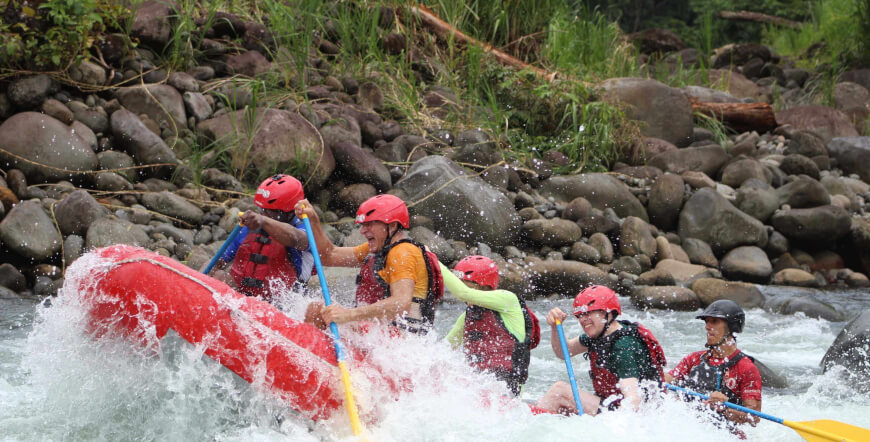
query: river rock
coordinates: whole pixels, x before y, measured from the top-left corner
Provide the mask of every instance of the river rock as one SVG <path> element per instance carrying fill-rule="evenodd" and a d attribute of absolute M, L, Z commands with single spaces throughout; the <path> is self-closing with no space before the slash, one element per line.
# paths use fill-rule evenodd
<path fill-rule="evenodd" d="M 723 147 L 713 146 L 690 147 L 673 151 L 666 152 L 655 156 L 648 161 L 647 165 L 659 168 L 665 172 L 669 172 L 677 174 L 682 174 L 689 171 L 695 171 L 702 172 L 709 176 L 716 176 L 719 171 L 727 161 L 729 157 Z"/>
<path fill-rule="evenodd" d="M 111 117 L 111 126 L 117 145 L 131 155 L 139 165 L 170 163 L 174 164 L 178 162 L 175 154 L 158 135 L 148 129 L 138 116 L 127 110 L 123 109 L 113 113 Z M 168 168 L 161 168 L 157 170 L 157 175 L 164 175 L 172 169 Z"/>
<path fill-rule="evenodd" d="M 84 250 L 85 241 L 83 237 L 78 235 L 73 234 L 66 237 L 64 241 L 63 252 L 64 263 L 68 266 L 81 256 Z"/>
<path fill-rule="evenodd" d="M 187 115 L 192 116 L 197 123 L 207 120 L 213 113 L 212 106 L 204 94 L 197 92 L 184 92 L 182 97 Z"/>
<path fill-rule="evenodd" d="M 197 129 L 207 140 L 233 144 L 241 142 L 240 150 L 249 147 L 248 163 L 262 170 L 292 170 L 303 171 L 296 178 L 308 183 L 307 188 L 320 188 L 335 168 L 335 161 L 331 150 L 324 145 L 317 131 L 310 123 L 297 113 L 276 109 L 259 109 L 256 116 L 254 127 L 249 127 L 247 111 L 237 111 L 221 115 L 198 124 Z M 254 135 L 248 133 L 255 129 Z"/>
<path fill-rule="evenodd" d="M 839 166 L 846 174 L 857 174 L 866 183 L 870 182 L 870 137 L 855 137 L 832 138 L 827 146 L 831 153 L 832 157 L 836 158 Z"/>
<path fill-rule="evenodd" d="M 46 74 L 37 74 L 39 75 L 30 76 L 17 79 L 11 82 L 5 94 L 13 104 L 20 109 L 28 110 L 37 109 L 48 96 L 57 92 L 60 90 L 60 86 Z"/>
<path fill-rule="evenodd" d="M 802 313 L 808 317 L 822 319 L 833 322 L 840 322 L 846 319 L 844 315 L 832 306 L 815 298 L 812 294 L 811 289 L 790 289 L 791 293 L 787 296 L 781 295 L 767 298 L 764 309 L 774 313 L 786 315 L 792 315 L 796 313 Z"/>
<path fill-rule="evenodd" d="M 844 112 L 855 125 L 861 124 L 870 114 L 870 91 L 863 86 L 853 82 L 846 81 L 835 84 L 833 94 L 834 107 Z"/>
<path fill-rule="evenodd" d="M 583 235 L 582 229 L 574 222 L 568 220 L 557 218 L 551 219 L 536 219 L 525 222 L 521 228 L 522 234 L 526 240 L 540 246 L 548 246 L 556 248 L 567 245 L 570 245 L 580 240 Z"/>
<path fill-rule="evenodd" d="M 828 192 L 822 184 L 816 180 L 807 176 L 798 176 L 793 181 L 782 186 L 776 190 L 777 197 L 781 206 L 786 204 L 792 208 L 805 208 L 821 206 L 830 204 L 830 196 Z"/>
<path fill-rule="evenodd" d="M 655 268 L 640 275 L 637 281 L 638 284 L 645 285 L 672 285 L 684 287 L 690 287 L 695 280 L 720 276 L 718 271 L 707 268 L 703 266 L 686 263 L 672 259 L 663 259 L 657 263 Z"/>
<path fill-rule="evenodd" d="M 633 289 L 631 296 L 631 300 L 632 304 L 641 309 L 650 309 L 650 308 L 674 311 L 695 311 L 701 307 L 700 301 L 696 294 L 689 289 L 684 287 L 672 286 L 640 286 Z"/>
<path fill-rule="evenodd" d="M 687 171 L 680 174 L 681 178 L 683 178 L 684 182 L 694 189 L 707 188 L 711 188 L 716 189 L 717 183 L 705 173 L 697 171 Z"/>
<path fill-rule="evenodd" d="M 75 234 L 84 236 L 92 222 L 108 213 L 106 209 L 94 198 L 87 192 L 83 190 L 76 190 L 57 203 L 54 210 L 58 225 L 61 231 L 65 235 Z"/>
<path fill-rule="evenodd" d="M 591 203 L 592 207 L 601 210 L 612 208 L 620 217 L 635 216 L 645 221 L 649 219 L 645 208 L 625 184 L 610 175 L 598 173 L 561 176 L 554 176 L 543 182 L 539 192 L 543 197 L 552 197 L 558 200 L 571 201 L 579 197 L 583 197 Z"/>
<path fill-rule="evenodd" d="M 734 161 L 723 168 L 721 182 L 726 185 L 736 188 L 740 187 L 744 182 L 750 179 L 757 179 L 769 184 L 771 180 L 770 172 L 761 163 L 756 160 L 748 158 L 745 158 Z"/>
<path fill-rule="evenodd" d="M 821 362 L 823 368 L 826 372 L 836 366 L 843 366 L 853 386 L 859 388 L 865 392 L 870 391 L 870 310 L 866 310 L 857 317 L 849 322 L 843 330 L 839 333 L 831 346 L 826 352 Z"/>
<path fill-rule="evenodd" d="M 337 194 L 333 200 L 340 211 L 340 215 L 350 216 L 354 216 L 357 209 L 362 203 L 378 194 L 377 190 L 371 184 L 363 183 L 356 183 L 345 187 Z"/>
<path fill-rule="evenodd" d="M 609 238 L 604 233 L 594 233 L 589 238 L 588 244 L 596 249 L 599 253 L 601 263 L 609 264 L 613 261 L 614 255 L 614 248 Z"/>
<path fill-rule="evenodd" d="M 775 211 L 780 207 L 781 203 L 777 191 L 767 186 L 762 186 L 748 185 L 737 189 L 735 204 L 738 209 L 745 213 L 762 222 L 766 222 Z"/>
<path fill-rule="evenodd" d="M 338 143 L 332 147 L 332 151 L 335 158 L 336 166 L 336 173 L 348 179 L 353 182 L 372 184 L 379 192 L 385 192 L 391 188 L 392 183 L 389 171 L 383 163 L 369 151 L 363 149 L 356 145 L 351 141 L 346 140 Z"/>
<path fill-rule="evenodd" d="M 592 209 L 591 203 L 583 197 L 577 197 L 570 201 L 563 210 L 562 214 L 562 218 L 573 221 L 576 221 L 583 218 L 588 217 Z"/>
<path fill-rule="evenodd" d="M 741 246 L 730 251 L 722 258 L 720 268 L 725 276 L 730 279 L 763 283 L 767 281 L 772 271 L 772 266 L 765 253 L 761 248 L 754 246 Z"/>
<path fill-rule="evenodd" d="M 97 165 L 96 155 L 87 142 L 76 134 L 72 128 L 55 119 L 44 114 L 33 112 L 23 112 L 14 115 L 3 122 L 0 127 L 0 164 L 4 164 L 4 169 L 19 168 L 31 183 L 52 182 L 79 176 L 76 172 L 94 170 Z M 24 161 L 5 154 L 7 152 L 29 161 Z M 44 164 L 47 168 L 33 163 Z"/>
<path fill-rule="evenodd" d="M 0 240 L 12 251 L 26 258 L 36 261 L 41 261 L 49 258 L 61 249 L 63 239 L 57 230 L 52 220 L 45 212 L 39 202 L 30 200 L 19 203 L 6 215 L 0 224 Z"/>
<path fill-rule="evenodd" d="M 200 208 L 181 197 L 168 191 L 163 191 L 156 193 L 146 193 L 141 196 L 141 201 L 143 205 L 149 209 L 161 214 L 186 222 L 194 224 L 199 224 L 203 218 L 204 214 Z"/>
<path fill-rule="evenodd" d="M 820 179 L 820 173 L 817 164 L 811 159 L 799 154 L 793 154 L 785 157 L 779 166 L 782 171 L 789 175 L 806 175 L 817 180 Z"/>
<path fill-rule="evenodd" d="M 674 259 L 681 262 L 690 263 L 690 259 L 684 250 L 678 244 L 671 244 L 665 236 L 656 236 L 657 254 L 657 259 L 661 260 L 666 259 Z"/>
<path fill-rule="evenodd" d="M 604 99 L 626 104 L 629 109 L 625 112 L 629 118 L 643 122 L 641 131 L 644 136 L 660 138 L 679 146 L 686 146 L 692 142 L 693 128 L 693 121 L 691 105 L 686 97 L 680 90 L 669 87 L 655 80 L 644 78 L 612 78 L 601 84 Z"/>
<path fill-rule="evenodd" d="M 175 13 L 172 9 L 171 4 L 160 0 L 147 0 L 138 5 L 135 11 L 132 25 L 130 29 L 130 36 L 135 38 L 147 45 L 156 48 L 162 48 L 166 46 L 171 36 L 173 27 L 170 20 Z"/>
<path fill-rule="evenodd" d="M 727 88 L 727 92 L 732 96 L 739 98 L 747 99 L 758 102 L 770 102 L 769 94 L 763 89 L 740 73 L 730 69 L 708 69 L 706 73 L 709 85 L 719 88 L 723 87 Z"/>
<path fill-rule="evenodd" d="M 767 230 L 761 222 L 740 211 L 714 190 L 706 188 L 697 191 L 686 203 L 680 215 L 678 230 L 681 239 L 696 238 L 707 242 L 714 251 L 724 252 L 740 245 L 756 245 L 762 247 L 766 244 L 768 239 Z"/>
<path fill-rule="evenodd" d="M 785 268 L 775 273 L 771 281 L 772 284 L 777 285 L 803 287 L 818 287 L 819 283 L 814 275 L 798 268 Z"/>
<path fill-rule="evenodd" d="M 811 131 L 798 131 L 789 132 L 789 137 L 788 144 L 784 152 L 785 155 L 799 154 L 811 158 L 818 156 L 827 156 L 829 152 L 826 146 L 826 140 L 816 133 Z"/>
<path fill-rule="evenodd" d="M 411 238 L 423 244 L 438 256 L 439 261 L 446 263 L 450 263 L 457 259 L 457 255 L 451 243 L 444 238 L 427 228 L 422 226 L 416 226 L 411 229 L 409 233 Z"/>
<path fill-rule="evenodd" d="M 798 106 L 777 113 L 776 118 L 779 125 L 790 124 L 794 129 L 801 130 L 809 130 L 813 131 L 819 135 L 826 141 L 836 137 L 849 137 L 858 136 L 858 133 L 848 116 L 839 110 L 823 106 L 809 105 L 811 106 Z"/>
<path fill-rule="evenodd" d="M 601 261 L 601 254 L 596 247 L 580 241 L 573 244 L 568 255 L 570 259 L 590 264 L 595 264 Z"/>
<path fill-rule="evenodd" d="M 237 54 L 230 54 L 226 56 L 224 60 L 228 74 L 237 74 L 249 77 L 254 78 L 264 73 L 269 71 L 271 67 L 271 63 L 263 54 L 256 50 L 250 50 Z"/>
<path fill-rule="evenodd" d="M 493 247 L 501 247 L 512 244 L 520 229 L 520 218 L 510 200 L 494 187 L 488 184 L 478 177 L 470 177 L 467 171 L 443 156 L 428 156 L 415 163 L 395 186 L 405 197 L 405 201 L 419 201 L 413 208 L 413 213 L 426 216 L 433 220 L 437 231 L 449 238 L 461 240 L 471 243 L 483 242 Z M 466 178 L 454 179 L 461 176 Z"/>
<path fill-rule="evenodd" d="M 0 286 L 5 287 L 16 292 L 21 292 L 27 288 L 27 281 L 25 275 L 9 263 L 0 264 Z"/>
<path fill-rule="evenodd" d="M 719 299 L 730 299 L 745 308 L 763 307 L 765 300 L 763 295 L 754 284 L 741 282 L 725 281 L 719 279 L 707 278 L 697 280 L 692 283 L 691 288 L 698 296 L 704 307 Z"/>
<path fill-rule="evenodd" d="M 533 293 L 539 296 L 548 296 L 552 294 L 558 294 L 564 297 L 574 297 L 580 289 L 592 285 L 603 285 L 614 288 L 614 283 L 605 272 L 594 266 L 569 260 L 536 261 L 529 269 L 531 273 L 530 279 Z"/>
<path fill-rule="evenodd" d="M 709 244 L 702 240 L 695 238 L 684 238 L 682 241 L 682 247 L 688 256 L 691 263 L 714 268 L 718 267 L 719 263 Z"/>
<path fill-rule="evenodd" d="M 771 223 L 775 229 L 790 239 L 807 241 L 830 242 L 839 239 L 850 232 L 851 220 L 849 213 L 843 208 L 831 205 L 826 205 L 812 208 L 784 210 L 778 211 L 771 217 Z"/>
<path fill-rule="evenodd" d="M 180 93 L 173 87 L 163 84 L 154 84 L 142 86 L 126 87 L 118 89 L 115 94 L 122 105 L 127 109 L 135 114 L 144 114 L 159 124 L 162 130 L 169 129 L 173 134 L 187 127 L 187 118 L 183 99 Z"/>
<path fill-rule="evenodd" d="M 678 175 L 668 173 L 659 177 L 652 185 L 649 193 L 648 206 L 648 212 L 651 222 L 659 228 L 667 231 L 672 230 L 676 227 L 681 209 L 685 198 L 685 184 L 683 178 Z"/>
<path fill-rule="evenodd" d="M 621 229 L 619 244 L 619 250 L 621 255 L 632 256 L 642 254 L 652 258 L 656 255 L 657 248 L 655 239 L 652 235 L 648 224 L 639 218 L 630 216 L 624 220 Z"/>
<path fill-rule="evenodd" d="M 83 60 L 78 63 L 71 65 L 69 69 L 69 74 L 71 79 L 76 82 L 94 86 L 101 86 L 106 84 L 107 77 L 105 69 L 97 64 L 87 60 Z"/>
<path fill-rule="evenodd" d="M 68 125 L 72 124 L 74 120 L 74 116 L 71 110 L 65 105 L 59 101 L 54 99 L 47 99 L 42 103 L 41 108 L 42 112 Z"/>
<path fill-rule="evenodd" d="M 86 249 L 91 250 L 97 248 L 104 247 L 116 244 L 125 244 L 139 246 L 145 245 L 145 243 L 140 243 L 135 234 L 128 227 L 134 224 L 126 223 L 111 215 L 100 218 L 93 222 L 88 229 L 85 241 Z M 147 244 L 147 234 L 145 237 Z"/>

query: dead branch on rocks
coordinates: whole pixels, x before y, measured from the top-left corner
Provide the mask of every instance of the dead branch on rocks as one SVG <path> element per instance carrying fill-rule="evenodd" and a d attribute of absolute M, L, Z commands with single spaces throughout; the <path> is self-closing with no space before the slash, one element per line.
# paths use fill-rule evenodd
<path fill-rule="evenodd" d="M 756 131 L 762 133 L 772 130 L 777 127 L 775 112 L 769 103 L 711 103 L 701 102 L 691 99 L 693 112 L 697 112 L 709 116 L 718 120 L 728 127 L 738 132 Z"/>

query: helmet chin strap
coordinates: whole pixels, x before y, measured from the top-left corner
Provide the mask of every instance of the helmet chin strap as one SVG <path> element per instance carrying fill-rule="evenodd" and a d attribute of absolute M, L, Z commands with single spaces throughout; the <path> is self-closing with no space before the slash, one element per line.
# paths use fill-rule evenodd
<path fill-rule="evenodd" d="M 387 225 L 387 230 L 388 234 L 384 241 L 384 243 L 382 247 L 386 247 L 387 245 L 391 244 L 393 238 L 400 230 L 397 226 L 396 230 L 391 233 L 390 232 L 390 224 Z"/>
<path fill-rule="evenodd" d="M 611 324 L 615 321 L 616 315 L 611 315 L 611 312 L 607 311 L 605 314 L 607 319 L 601 332 L 595 337 L 591 339 L 599 339 L 603 337 L 606 333 Z"/>

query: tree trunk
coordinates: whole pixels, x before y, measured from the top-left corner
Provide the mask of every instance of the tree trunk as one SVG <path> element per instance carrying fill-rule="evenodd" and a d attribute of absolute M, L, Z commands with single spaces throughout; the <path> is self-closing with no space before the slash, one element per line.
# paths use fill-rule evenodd
<path fill-rule="evenodd" d="M 743 132 L 756 131 L 760 133 L 767 132 L 777 127 L 775 114 L 769 103 L 703 103 L 692 100 L 692 107 L 693 111 L 703 114 L 721 121 L 724 125 L 738 132 Z"/>

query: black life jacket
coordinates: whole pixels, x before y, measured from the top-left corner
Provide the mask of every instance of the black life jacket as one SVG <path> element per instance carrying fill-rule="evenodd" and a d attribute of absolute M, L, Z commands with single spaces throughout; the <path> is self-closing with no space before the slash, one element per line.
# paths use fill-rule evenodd
<path fill-rule="evenodd" d="M 434 253 L 426 251 L 422 245 L 410 239 L 406 238 L 384 246 L 377 254 L 369 254 L 365 259 L 357 279 L 357 287 L 355 299 L 355 305 L 366 305 L 375 303 L 390 296 L 390 285 L 378 274 L 385 266 L 388 254 L 397 245 L 403 243 L 409 243 L 418 247 L 423 255 L 428 277 L 428 289 L 426 298 L 413 297 L 411 301 L 420 304 L 421 318 L 404 317 L 405 324 L 393 322 L 398 327 L 413 333 L 426 334 L 434 322 L 435 308 L 437 303 L 443 296 L 443 279 L 437 257 Z"/>
<path fill-rule="evenodd" d="M 539 336 L 535 339 L 536 320 L 522 299 L 517 297 L 524 317 L 525 337 L 522 342 L 509 332 L 500 314 L 490 309 L 471 305 L 467 306 L 463 339 L 465 353 L 471 365 L 478 370 L 493 373 L 499 379 L 505 382 L 514 395 L 519 395 L 523 384 L 528 380 L 528 368 L 530 361 L 530 350 L 538 345 Z"/>
<path fill-rule="evenodd" d="M 590 361 L 591 368 L 590 373 L 596 395 L 603 400 L 611 396 L 621 394 L 618 384 L 619 379 L 613 371 L 613 358 L 612 349 L 616 341 L 625 336 L 631 336 L 645 344 L 648 351 L 649 362 L 645 372 L 641 373 L 639 381 L 648 380 L 653 380 L 660 383 L 664 381 L 664 367 L 667 362 L 662 348 L 652 333 L 641 324 L 620 320 L 621 328 L 610 334 L 593 340 L 585 355 Z"/>
<path fill-rule="evenodd" d="M 705 392 L 717 391 L 725 394 L 729 402 L 739 405 L 743 405 L 743 401 L 734 391 L 727 387 L 724 381 L 724 375 L 730 368 L 735 366 L 742 358 L 749 357 L 739 350 L 735 355 L 722 364 L 713 366 L 709 363 L 710 351 L 703 355 L 700 363 L 692 368 L 683 380 L 682 384 L 688 389 L 701 392 Z"/>

